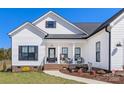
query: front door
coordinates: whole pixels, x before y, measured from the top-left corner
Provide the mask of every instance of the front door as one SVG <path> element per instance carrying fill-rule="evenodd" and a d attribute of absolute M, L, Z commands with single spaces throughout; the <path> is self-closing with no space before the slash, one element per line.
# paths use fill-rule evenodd
<path fill-rule="evenodd" d="M 48 51 L 48 60 L 46 60 L 50 63 L 55 63 L 56 61 L 56 53 L 55 48 L 49 48 Z"/>

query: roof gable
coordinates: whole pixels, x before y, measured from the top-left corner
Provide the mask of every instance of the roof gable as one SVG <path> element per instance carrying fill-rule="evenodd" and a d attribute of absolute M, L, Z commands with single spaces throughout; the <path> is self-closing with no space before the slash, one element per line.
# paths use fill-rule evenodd
<path fill-rule="evenodd" d="M 11 37 L 16 34 L 22 29 L 27 27 L 28 26 L 32 27 L 33 28 L 37 31 L 39 32 L 39 36 L 41 34 L 45 35 L 43 36 L 47 35 L 47 33 L 37 27 L 32 24 L 28 22 L 25 23 L 19 27 L 8 34 L 10 37 Z"/>
<path fill-rule="evenodd" d="M 45 14 L 35 21 L 34 20 L 33 24 L 36 25 L 40 22 L 46 17 L 53 16 L 57 18 L 59 20 L 63 21 L 66 25 L 70 25 L 72 27 L 76 29 L 82 33 L 86 34 L 87 36 L 88 34 L 86 32 L 75 25 L 68 21 L 64 19 L 64 18 L 57 14 L 51 11 L 49 11 L 49 12 Z"/>

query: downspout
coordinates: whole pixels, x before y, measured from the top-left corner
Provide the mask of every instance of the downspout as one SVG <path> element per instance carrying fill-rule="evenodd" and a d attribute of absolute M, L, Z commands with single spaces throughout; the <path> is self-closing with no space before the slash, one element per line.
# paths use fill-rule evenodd
<path fill-rule="evenodd" d="M 109 32 L 107 28 L 109 25 L 105 27 L 106 32 L 108 32 L 109 36 L 109 62 L 108 67 L 108 71 L 111 72 L 111 34 L 110 30 Z"/>

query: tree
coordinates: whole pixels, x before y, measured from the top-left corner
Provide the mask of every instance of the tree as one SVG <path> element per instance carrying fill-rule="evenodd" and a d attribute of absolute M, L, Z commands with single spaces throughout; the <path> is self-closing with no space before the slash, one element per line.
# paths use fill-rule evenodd
<path fill-rule="evenodd" d="M 0 60 L 4 60 L 5 58 L 4 53 L 4 49 L 2 47 L 0 50 Z"/>
<path fill-rule="evenodd" d="M 5 60 L 11 60 L 11 48 L 5 49 L 1 48 L 0 51 L 0 61 Z"/>

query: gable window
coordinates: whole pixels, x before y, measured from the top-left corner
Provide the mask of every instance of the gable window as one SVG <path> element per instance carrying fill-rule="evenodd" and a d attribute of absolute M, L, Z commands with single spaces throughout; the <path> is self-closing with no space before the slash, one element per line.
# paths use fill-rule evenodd
<path fill-rule="evenodd" d="M 75 60 L 77 60 L 80 56 L 81 58 L 81 48 L 80 47 L 76 47 L 75 50 Z"/>
<path fill-rule="evenodd" d="M 67 47 L 63 47 L 62 49 L 62 53 L 66 59 L 67 57 L 68 59 L 68 48 Z"/>
<path fill-rule="evenodd" d="M 19 60 L 30 60 L 28 61 L 33 60 L 38 60 L 38 46 L 19 46 Z"/>
<path fill-rule="evenodd" d="M 98 42 L 96 42 L 96 62 L 100 62 L 100 49 L 101 45 L 100 41 Z"/>
<path fill-rule="evenodd" d="M 56 21 L 46 21 L 46 28 L 56 28 Z"/>

